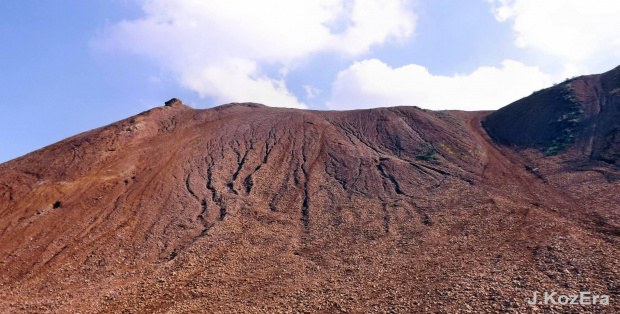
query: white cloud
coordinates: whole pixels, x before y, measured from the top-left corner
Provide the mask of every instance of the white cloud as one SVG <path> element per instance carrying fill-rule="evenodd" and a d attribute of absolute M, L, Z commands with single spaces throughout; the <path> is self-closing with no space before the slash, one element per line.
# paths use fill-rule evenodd
<path fill-rule="evenodd" d="M 467 75 L 441 76 L 433 75 L 424 67 L 413 64 L 394 69 L 376 58 L 355 63 L 347 69 L 340 72 L 332 86 L 332 97 L 328 104 L 329 109 L 338 110 L 392 106 L 417 106 L 436 110 L 445 109 L 476 110 L 490 110 L 499 108 L 530 94 L 534 91 L 552 85 L 552 78 L 535 67 L 527 66 L 517 61 L 505 60 L 500 68 L 490 67 L 481 67 Z"/>
<path fill-rule="evenodd" d="M 501 22 L 509 20 L 513 22 L 513 28 L 517 35 L 515 44 L 522 48 L 533 48 L 561 59 L 565 66 L 566 74 L 583 74 L 593 70 L 598 71 L 607 70 L 615 66 L 620 55 L 620 36 L 617 31 L 620 27 L 620 1 L 614 0 L 505 0 L 488 0 L 493 6 L 496 19 Z"/>
<path fill-rule="evenodd" d="M 407 0 L 318 0 L 310 1 L 296 0 L 212 0 L 208 1 L 186 0 L 141 0 L 144 17 L 130 21 L 123 21 L 106 28 L 94 44 L 100 48 L 124 51 L 150 57 L 175 74 L 181 85 L 196 91 L 202 96 L 211 96 L 221 103 L 237 101 L 252 101 L 274 106 L 305 108 L 304 104 L 288 91 L 282 77 L 272 78 L 261 71 L 261 66 L 266 64 L 280 66 L 282 75 L 292 66 L 318 52 L 332 52 L 354 55 L 366 52 L 371 46 L 383 43 L 388 40 L 401 40 L 411 35 L 415 26 L 415 17 Z"/>

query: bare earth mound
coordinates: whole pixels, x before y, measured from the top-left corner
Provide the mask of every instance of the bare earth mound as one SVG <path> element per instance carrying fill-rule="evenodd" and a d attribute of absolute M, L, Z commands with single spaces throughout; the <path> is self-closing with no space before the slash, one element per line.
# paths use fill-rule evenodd
<path fill-rule="evenodd" d="M 307 111 L 272 108 L 256 104 L 230 104 L 207 110 L 195 110 L 176 100 L 133 117 L 76 136 L 0 165 L 0 312 L 169 312 L 381 312 L 532 311 L 546 309 L 561 312 L 613 312 L 619 310 L 620 234 L 620 186 L 618 118 L 620 103 L 620 78 L 618 69 L 602 75 L 579 78 L 538 93 L 495 112 L 436 112 L 410 107 L 334 112 Z M 534 293 L 555 292 L 568 295 L 583 291 L 610 296 L 610 305 L 526 304 Z"/>

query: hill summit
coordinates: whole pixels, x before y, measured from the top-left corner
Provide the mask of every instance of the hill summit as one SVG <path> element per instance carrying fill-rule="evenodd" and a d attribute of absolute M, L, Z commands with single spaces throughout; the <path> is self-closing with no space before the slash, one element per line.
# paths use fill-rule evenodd
<path fill-rule="evenodd" d="M 173 98 L 164 105 L 101 128 L 85 132 L 0 165 L 0 295 L 0 312 L 276 312 L 453 312 L 465 309 L 488 312 L 510 309 L 515 311 L 566 310 L 565 305 L 527 305 L 534 292 L 555 291 L 566 295 L 585 291 L 612 297 L 612 304 L 575 306 L 576 311 L 617 311 L 620 230 L 619 139 L 620 78 L 618 68 L 604 74 L 577 78 L 545 89 L 494 112 L 431 111 L 410 106 L 337 112 L 274 108 L 252 103 L 236 103 L 203 110 L 194 109 Z"/>

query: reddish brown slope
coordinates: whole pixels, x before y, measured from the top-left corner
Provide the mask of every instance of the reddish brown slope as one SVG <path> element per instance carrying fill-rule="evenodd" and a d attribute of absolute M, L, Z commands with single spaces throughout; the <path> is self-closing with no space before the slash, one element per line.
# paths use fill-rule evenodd
<path fill-rule="evenodd" d="M 558 157 L 544 159 L 544 176 L 525 170 L 536 151 L 525 155 L 494 145 L 478 123 L 487 113 L 433 112 L 410 107 L 337 112 L 304 111 L 272 108 L 254 104 L 231 104 L 207 110 L 193 110 L 177 101 L 129 119 L 66 140 L 0 166 L 0 311 L 105 312 L 128 310 L 137 312 L 292 311 L 453 311 L 467 307 L 479 310 L 510 308 L 525 310 L 533 291 L 575 292 L 583 289 L 618 296 L 617 187 L 597 171 L 567 172 L 557 167 Z M 579 204 L 596 193 L 601 202 L 598 211 L 609 213 L 598 221 L 581 219 L 588 211 Z M 595 191 L 581 189 L 582 183 L 562 186 L 565 174 L 586 180 Z M 574 189 L 569 198 L 564 191 Z"/>

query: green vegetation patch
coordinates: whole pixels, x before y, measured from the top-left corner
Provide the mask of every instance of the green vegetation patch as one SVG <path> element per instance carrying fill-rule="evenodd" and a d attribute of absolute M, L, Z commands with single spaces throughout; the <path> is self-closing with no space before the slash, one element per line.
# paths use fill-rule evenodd
<path fill-rule="evenodd" d="M 420 142 L 421 149 L 419 154 L 416 157 L 417 160 L 429 161 L 433 161 L 438 160 L 435 147 L 431 144 L 426 142 Z"/>
<path fill-rule="evenodd" d="M 556 155 L 561 152 L 567 147 L 575 141 L 575 133 L 584 112 L 579 101 L 572 92 L 573 90 L 570 83 L 566 85 L 562 98 L 570 104 L 570 108 L 568 112 L 559 117 L 555 123 L 560 127 L 562 131 L 560 135 L 554 139 L 549 147 L 545 150 L 545 154 L 548 156 Z"/>

